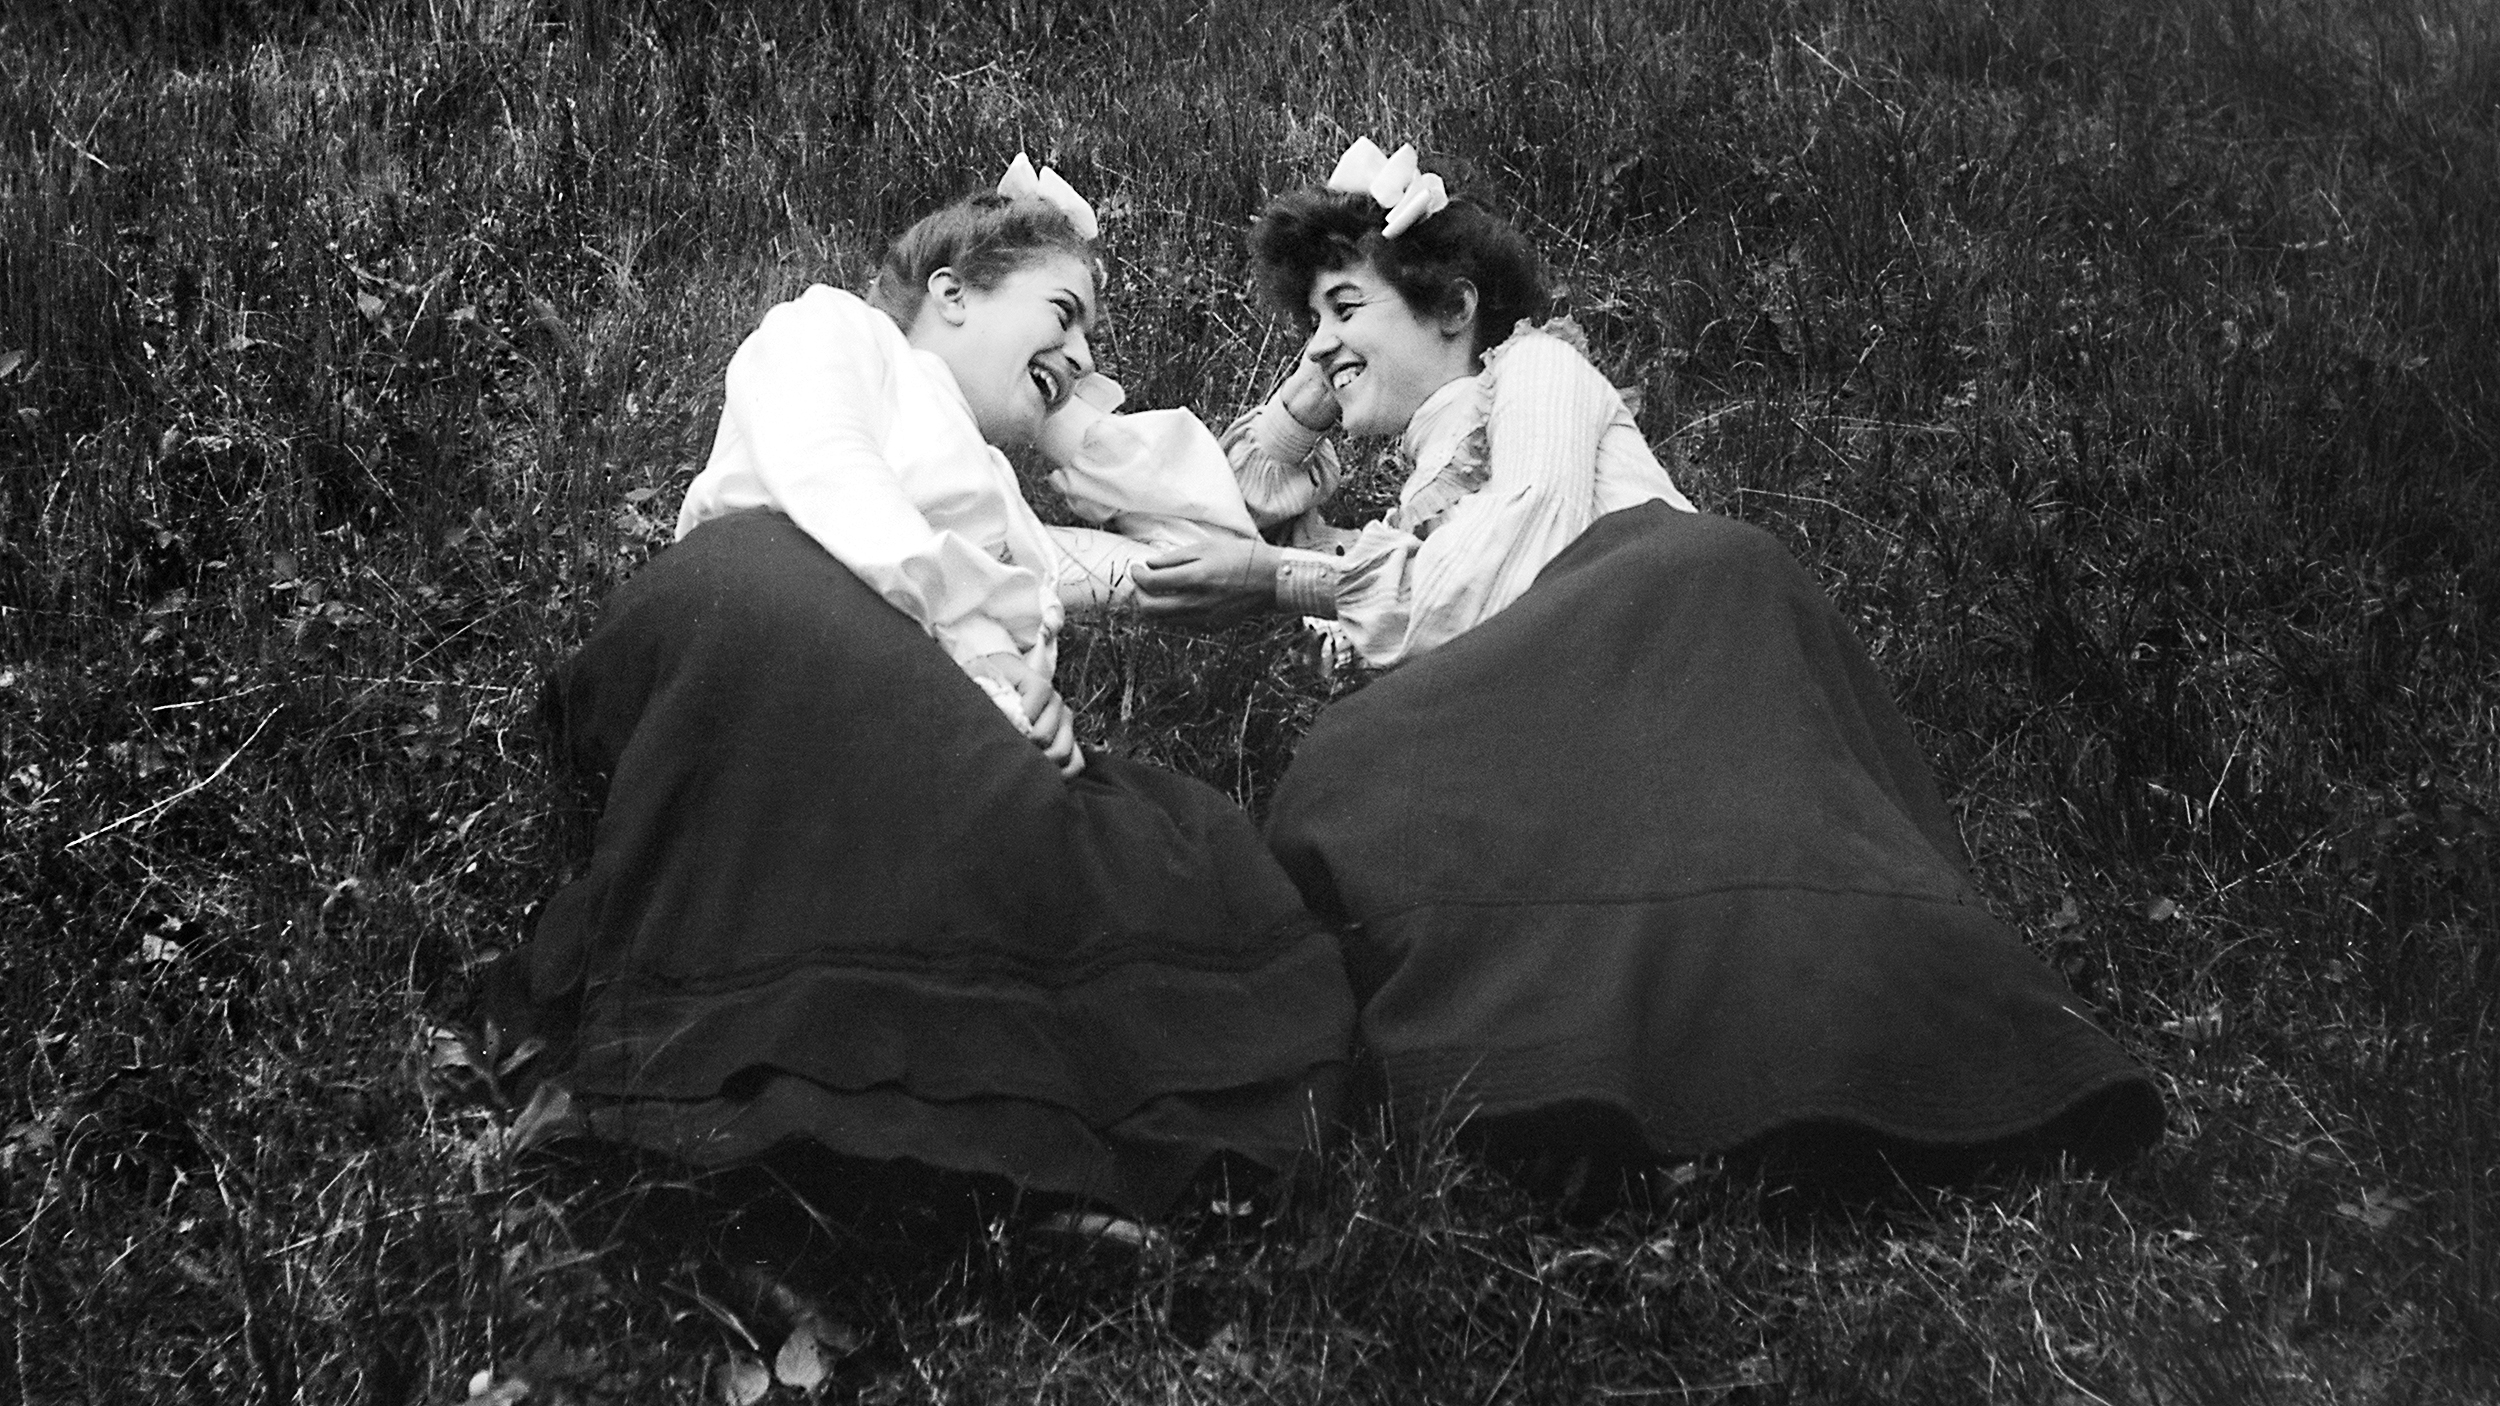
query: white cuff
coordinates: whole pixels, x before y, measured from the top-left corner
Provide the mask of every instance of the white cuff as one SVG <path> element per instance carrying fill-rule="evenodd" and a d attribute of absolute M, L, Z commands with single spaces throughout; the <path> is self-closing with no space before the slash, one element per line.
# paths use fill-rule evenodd
<path fill-rule="evenodd" d="M 1337 616 L 1336 597 L 1341 568 L 1337 559 L 1314 553 L 1287 549 L 1280 552 L 1276 575 L 1276 598 L 1278 606 L 1289 613 L 1333 619 Z"/>

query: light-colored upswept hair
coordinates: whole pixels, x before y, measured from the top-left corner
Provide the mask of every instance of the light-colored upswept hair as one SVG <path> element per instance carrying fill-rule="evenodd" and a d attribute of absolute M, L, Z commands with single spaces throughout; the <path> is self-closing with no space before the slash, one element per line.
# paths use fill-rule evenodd
<path fill-rule="evenodd" d="M 965 198 L 925 216 L 892 242 L 863 296 L 908 333 L 927 295 L 928 278 L 941 268 L 951 268 L 972 288 L 985 291 L 1039 258 L 1065 252 L 1095 269 L 1098 261 L 1091 241 L 1080 236 L 1064 212 L 1037 200 L 1015 200 L 991 191 Z"/>

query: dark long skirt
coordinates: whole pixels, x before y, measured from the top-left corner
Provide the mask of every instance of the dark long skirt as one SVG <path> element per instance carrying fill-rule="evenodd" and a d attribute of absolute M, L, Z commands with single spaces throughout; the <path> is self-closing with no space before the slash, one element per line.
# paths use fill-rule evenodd
<path fill-rule="evenodd" d="M 1274 803 L 1268 838 L 1316 911 L 1345 925 L 1371 1068 L 1403 1113 L 1471 1117 L 1489 1129 L 1615 1128 L 1653 1155 L 1686 1156 L 1828 1135 L 1905 1150 L 2066 1152 L 2106 1162 L 2157 1138 L 2163 1111 L 2150 1081 L 2060 981 L 1981 905 L 1967 882 L 1965 853 L 1911 736 L 1863 651 L 1810 577 L 1758 529 L 1653 503 L 1607 516 L 1554 561 L 1524 597 L 1492 620 L 1328 707 L 1301 746 Z"/>
<path fill-rule="evenodd" d="M 719 1169 L 808 1143 L 846 1159 L 901 1159 L 1155 1214 L 1218 1153 L 1280 1168 L 1331 1118 L 1351 1039 L 1352 1005 L 1335 939 L 1310 916 L 1238 807 L 1200 783 L 1102 753 L 1068 783 L 931 640 L 784 518 L 759 512 L 711 522 L 662 554 L 614 596 L 587 646 L 561 669 L 550 695 L 561 747 L 573 766 L 606 785 L 588 870 L 552 898 L 523 957 L 529 1015 L 559 1036 L 561 1078 L 593 1135 Z"/>

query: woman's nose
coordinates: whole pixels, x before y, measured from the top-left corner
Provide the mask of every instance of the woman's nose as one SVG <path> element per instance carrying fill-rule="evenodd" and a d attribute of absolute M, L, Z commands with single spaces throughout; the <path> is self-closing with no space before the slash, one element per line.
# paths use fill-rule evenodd
<path fill-rule="evenodd" d="M 1305 359 L 1317 363 L 1324 363 L 1327 357 L 1341 346 L 1340 340 L 1331 328 L 1323 324 L 1315 330 L 1304 350 Z"/>
<path fill-rule="evenodd" d="M 1095 369 L 1095 365 L 1086 336 L 1082 329 L 1071 328 L 1063 346 L 1080 375 L 1091 374 Z"/>

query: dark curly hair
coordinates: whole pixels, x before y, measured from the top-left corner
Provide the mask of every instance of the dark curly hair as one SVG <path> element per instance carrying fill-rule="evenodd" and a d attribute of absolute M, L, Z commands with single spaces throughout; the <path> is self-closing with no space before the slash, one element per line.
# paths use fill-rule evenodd
<path fill-rule="evenodd" d="M 927 296 L 927 281 L 938 269 L 951 267 L 970 287 L 986 291 L 1037 259 L 1053 253 L 1068 253 L 1099 272 L 1093 244 L 1079 234 L 1064 212 L 1037 200 L 1014 200 L 991 191 L 961 199 L 922 218 L 892 242 L 863 297 L 908 332 Z"/>
<path fill-rule="evenodd" d="M 1513 226 L 1467 198 L 1453 198 L 1447 207 L 1391 239 L 1383 237 L 1384 210 L 1366 194 L 1307 188 L 1274 198 L 1254 225 L 1250 242 L 1258 291 L 1272 310 L 1307 327 L 1314 321 L 1308 301 L 1315 280 L 1323 273 L 1369 264 L 1422 316 L 1453 310 L 1461 279 L 1475 287 L 1474 349 L 1479 353 L 1504 339 L 1519 320 L 1545 316 L 1551 296 L 1528 242 Z"/>

